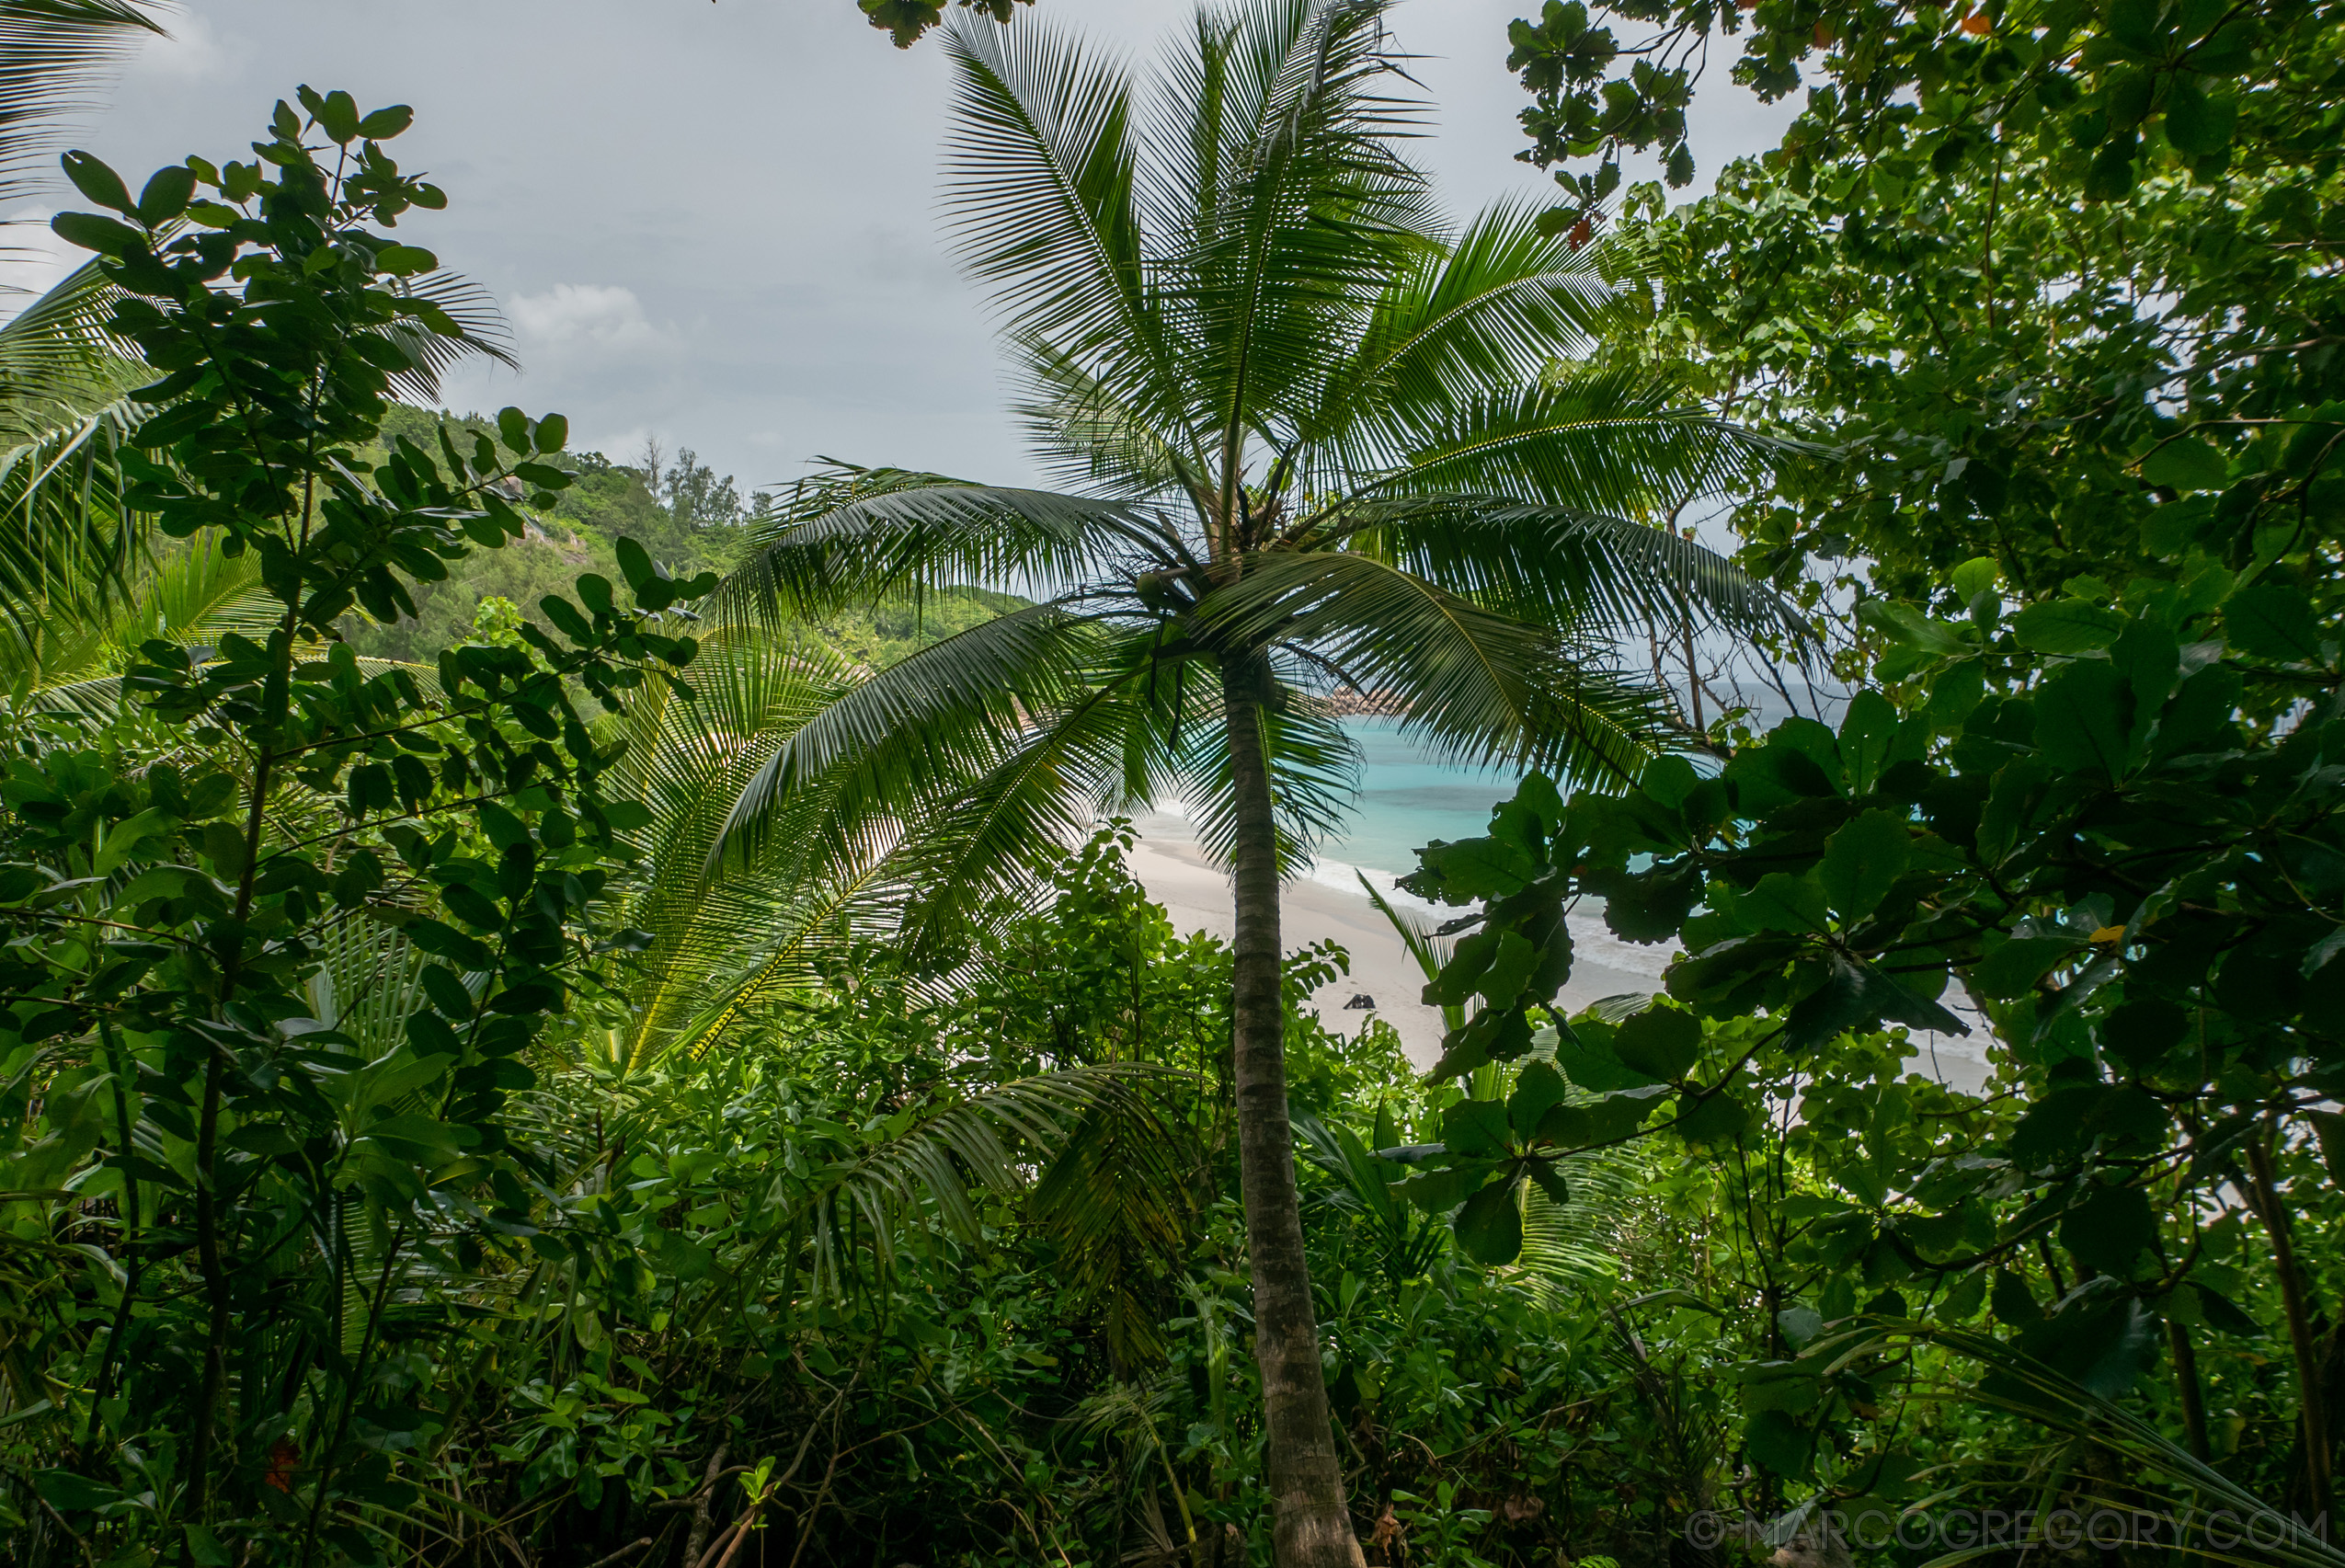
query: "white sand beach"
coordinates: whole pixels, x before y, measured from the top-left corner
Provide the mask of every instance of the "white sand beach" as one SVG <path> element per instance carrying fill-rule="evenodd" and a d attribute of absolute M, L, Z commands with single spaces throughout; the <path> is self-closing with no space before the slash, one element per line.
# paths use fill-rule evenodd
<path fill-rule="evenodd" d="M 1324 1023 L 1350 1036 L 1373 1014 L 1395 1027 L 1413 1065 L 1428 1070 L 1438 1057 L 1443 1027 L 1439 1011 L 1420 1001 L 1424 974 L 1385 917 L 1359 888 L 1353 867 L 1324 862 L 1310 874 L 1287 884 L 1282 903 L 1282 940 L 1288 953 L 1316 941 L 1333 940 L 1351 956 L 1350 976 L 1317 991 L 1312 1003 Z M 1140 836 L 1128 861 L 1134 874 L 1183 933 L 1200 930 L 1227 940 L 1234 931 L 1227 875 L 1207 861 L 1183 818 L 1152 812 L 1134 820 Z M 1576 1012 L 1609 996 L 1660 990 L 1661 976 L 1677 950 L 1675 944 L 1642 946 L 1619 941 L 1595 916 L 1570 916 L 1576 952 L 1573 976 L 1560 998 L 1567 1012 Z M 1932 1076 L 1956 1089 L 1975 1092 L 1985 1079 L 1984 1059 L 1968 1041 L 1927 1035 L 1916 1036 L 1907 1069 Z M 1392 890 L 1390 876 L 1370 871 L 1370 879 L 1395 903 L 1435 922 L 1457 911 L 1440 910 Z M 1361 993 L 1374 999 L 1374 1012 L 1347 1010 L 1345 1003 Z"/>
<path fill-rule="evenodd" d="M 1322 864 L 1312 876 L 1289 883 L 1282 905 L 1282 938 L 1287 952 L 1329 938 L 1345 947 L 1351 959 L 1350 978 L 1322 989 L 1312 1000 L 1321 1018 L 1346 1035 L 1355 1035 L 1370 1013 L 1344 1008 L 1357 993 L 1374 998 L 1374 1014 L 1395 1026 L 1413 1064 L 1428 1069 L 1437 1058 L 1443 1028 L 1439 1011 L 1418 1001 L 1424 983 L 1422 972 L 1383 914 L 1359 891 L 1350 868 Z M 1234 931 L 1227 875 L 1209 864 L 1179 817 L 1152 814 L 1135 822 L 1142 835 L 1130 858 L 1132 871 L 1183 933 L 1201 930 L 1228 940 Z M 1659 947 L 1632 951 L 1651 970 L 1643 975 L 1596 961 L 1575 920 L 1575 935 L 1583 938 L 1583 955 L 1562 996 L 1573 1011 L 1611 995 L 1657 990 L 1659 973 L 1671 950 Z M 1416 910 L 1436 921 L 1441 917 L 1419 903 Z M 1380 889 L 1389 889 L 1390 877 L 1378 877 Z"/>

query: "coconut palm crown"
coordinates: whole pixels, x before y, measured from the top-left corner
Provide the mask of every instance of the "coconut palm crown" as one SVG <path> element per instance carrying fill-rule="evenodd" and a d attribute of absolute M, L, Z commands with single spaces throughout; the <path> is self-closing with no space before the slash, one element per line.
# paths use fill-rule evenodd
<path fill-rule="evenodd" d="M 858 862 L 887 842 L 909 895 L 904 940 L 918 944 L 1018 876 L 1033 846 L 1079 832 L 1097 813 L 1178 796 L 1231 873 L 1236 908 L 1235 1078 L 1280 1562 L 1358 1562 L 1327 1414 L 1296 1206 L 1280 1042 L 1278 885 L 1348 805 L 1355 751 L 1324 699 L 1333 688 L 1382 693 L 1420 738 L 1450 754 L 1590 781 L 1629 779 L 1670 737 L 1667 700 L 1608 671 L 1600 654 L 1625 627 L 1693 617 L 1744 634 L 1797 627 L 1788 609 L 1722 560 L 1652 521 L 1768 455 L 1763 442 L 1624 373 L 1577 368 L 1612 297 L 1591 253 L 1541 233 L 1528 207 L 1503 205 L 1453 227 L 1398 145 L 1416 125 L 1376 0 L 1254 0 L 1205 13 L 1150 80 L 1044 27 L 956 23 L 945 34 L 958 80 L 947 207 L 967 267 L 991 292 L 1022 389 L 1017 410 L 1055 489 L 989 486 L 898 470 L 834 468 L 798 490 L 726 589 L 741 611 L 779 618 L 970 580 L 1024 584 L 1041 601 L 934 645 L 863 681 L 774 749 L 737 796 L 711 859 Z"/>

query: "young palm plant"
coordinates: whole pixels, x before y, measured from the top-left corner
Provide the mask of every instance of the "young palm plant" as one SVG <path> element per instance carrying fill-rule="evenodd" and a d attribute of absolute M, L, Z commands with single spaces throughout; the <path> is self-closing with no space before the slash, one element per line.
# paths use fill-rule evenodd
<path fill-rule="evenodd" d="M 914 896 L 902 919 L 907 944 L 941 943 L 955 920 L 1025 876 L 1034 846 L 1080 832 L 1097 812 L 1178 795 L 1231 871 L 1235 906 L 1234 1081 L 1278 1562 L 1288 1566 L 1359 1562 L 1328 1413 L 1298 1209 L 1281 1042 L 1279 884 L 1347 805 L 1355 752 L 1322 696 L 1335 687 L 1388 694 L 1419 737 L 1454 754 L 1588 779 L 1630 777 L 1669 732 L 1667 702 L 1609 673 L 1600 655 L 1616 627 L 1694 614 L 1740 631 L 1793 626 L 1788 611 L 1720 559 L 1644 518 L 1766 456 L 1759 442 L 1646 384 L 1573 369 L 1609 298 L 1595 264 L 1510 206 L 1448 227 L 1396 144 L 1413 124 L 1374 0 L 1252 0 L 1232 13 L 1204 13 L 1148 90 L 1126 70 L 1044 29 L 948 28 L 957 82 L 950 204 L 968 265 L 993 290 L 1025 392 L 1020 412 L 1059 490 L 995 487 L 897 470 L 831 469 L 770 520 L 761 551 L 728 585 L 738 612 L 776 619 L 966 580 L 1019 582 L 1042 601 L 939 643 L 858 684 L 767 757 L 734 801 L 708 867 L 773 851 L 852 864 L 886 839 Z"/>

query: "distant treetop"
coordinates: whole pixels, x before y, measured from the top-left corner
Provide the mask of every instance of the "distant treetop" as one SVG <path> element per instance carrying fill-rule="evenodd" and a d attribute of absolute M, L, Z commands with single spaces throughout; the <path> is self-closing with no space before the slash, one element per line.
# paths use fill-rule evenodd
<path fill-rule="evenodd" d="M 921 36 L 942 21 L 946 8 L 946 0 L 857 0 L 873 27 L 888 30 L 898 49 L 909 49 Z M 998 22 L 1007 24 L 1013 15 L 1013 0 L 955 0 L 959 6 L 984 10 Z M 1032 5 L 1033 0 L 1014 0 L 1015 4 Z"/>

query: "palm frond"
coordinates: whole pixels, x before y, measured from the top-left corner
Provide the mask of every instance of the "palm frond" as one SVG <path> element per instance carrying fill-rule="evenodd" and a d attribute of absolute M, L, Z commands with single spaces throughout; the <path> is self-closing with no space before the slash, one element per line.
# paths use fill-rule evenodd
<path fill-rule="evenodd" d="M 1002 29 L 957 19 L 947 27 L 944 49 L 956 69 L 955 152 L 947 162 L 947 208 L 965 261 L 1025 336 L 1046 341 L 1086 365 L 1125 402 L 1190 451 L 1201 446 L 1189 424 L 1186 354 L 1155 292 L 1134 190 L 1133 84 L 1124 65 L 1089 60 L 1070 38 L 1046 25 Z"/>
<path fill-rule="evenodd" d="M 1335 717 L 1290 683 L 1282 683 L 1281 701 L 1255 708 L 1270 777 L 1278 868 L 1283 878 L 1301 874 L 1310 864 L 1315 847 L 1335 833 L 1356 805 L 1362 764 L 1358 748 Z M 1175 760 L 1176 786 L 1185 805 L 1200 848 L 1217 864 L 1229 865 L 1238 829 L 1228 732 L 1217 692 L 1182 732 L 1184 741 Z"/>
<path fill-rule="evenodd" d="M 1394 140 L 1414 130 L 1419 106 L 1375 89 L 1398 80 L 1382 28 L 1383 0 L 1288 0 L 1248 7 L 1230 25 L 1217 66 L 1221 88 L 1195 104 L 1219 123 L 1193 120 L 1181 136 L 1161 138 L 1168 152 L 1207 151 L 1215 177 L 1177 186 L 1182 210 L 1195 214 L 1167 286 L 1180 294 L 1209 379 L 1210 416 L 1220 450 L 1233 457 L 1236 438 L 1295 423 L 1369 314 L 1391 273 L 1433 244 L 1436 228 L 1424 176 L 1399 156 Z"/>
<path fill-rule="evenodd" d="M 21 200 L 40 189 L 31 175 L 44 154 L 55 147 L 58 132 L 72 119 L 95 108 L 93 96 L 103 80 L 149 39 L 165 34 L 155 14 L 162 7 L 141 0 L 0 0 L 0 200 Z"/>
<path fill-rule="evenodd" d="M 1343 544 L 1348 552 L 1373 556 L 1486 608 L 1535 625 L 1615 632 L 1639 626 L 1717 626 L 1743 635 L 1775 636 L 1800 647 L 1813 636 L 1797 606 L 1733 562 L 1672 530 L 1572 506 L 1520 503 L 1489 493 L 1452 492 L 1377 501 L 1354 510 Z"/>
<path fill-rule="evenodd" d="M 1015 747 L 1031 714 L 1054 712 L 1080 693 L 1098 640 L 1092 622 L 1052 602 L 1013 611 L 931 645 L 856 684 L 772 750 L 734 795 L 705 858 L 710 870 L 729 855 L 756 853 L 768 840 L 784 802 L 817 790 L 831 797 L 830 810 L 847 823 L 872 813 L 894 815 L 947 798 Z"/>
<path fill-rule="evenodd" d="M 826 509 L 815 509 L 832 496 L 827 487 L 799 496 L 757 526 L 755 554 L 724 584 L 723 612 L 772 621 L 899 596 L 909 597 L 961 582 L 1016 582 L 1049 592 L 1097 571 L 1110 573 L 1138 559 L 1168 567 L 1165 530 L 1143 505 L 1045 491 L 969 485 L 924 475 L 844 469 L 846 499 Z"/>
<path fill-rule="evenodd" d="M 1097 1316 L 1117 1366 L 1126 1370 L 1161 1362 L 1167 1345 L 1156 1293 L 1181 1270 L 1196 1219 L 1194 1184 L 1181 1163 L 1172 1132 L 1140 1095 L 1131 1094 L 1092 1108 L 1049 1165 L 1029 1199 L 1033 1214 L 1057 1243 L 1062 1278 L 1085 1313 Z"/>
<path fill-rule="evenodd" d="M 989 1088 L 872 1146 L 827 1175 L 811 1199 L 809 1230 L 818 1288 L 842 1289 L 851 1276 L 850 1250 L 856 1234 L 869 1239 L 880 1267 L 892 1262 L 895 1233 L 905 1218 L 925 1204 L 946 1231 L 974 1240 L 979 1226 L 970 1190 L 1007 1196 L 1024 1189 L 1037 1165 L 1057 1156 L 1095 1111 L 1148 1116 L 1137 1085 L 1166 1070 L 1145 1064 L 1114 1063 L 1069 1068 Z"/>
<path fill-rule="evenodd" d="M 1386 465 L 1397 456 L 1390 431 L 1431 428 L 1461 401 L 1516 391 L 1548 379 L 1560 358 L 1584 350 L 1618 307 L 1615 294 L 1587 251 L 1573 253 L 1563 240 L 1539 233 L 1534 205 L 1510 200 L 1481 212 L 1453 241 L 1424 252 L 1391 276 L 1349 355 L 1333 368 L 1297 432 L 1314 465 L 1296 476 L 1307 491 L 1344 493 L 1361 474 Z"/>
<path fill-rule="evenodd" d="M 13 448 L 42 441 L 111 404 L 153 375 L 106 326 L 119 291 L 95 259 L 75 269 L 0 326 L 0 448 Z"/>
<path fill-rule="evenodd" d="M 695 700 L 686 703 L 664 687 L 647 692 L 630 708 L 621 787 L 651 808 L 647 884 L 627 897 L 622 917 L 654 938 L 635 967 L 625 1037 L 605 1042 L 613 1064 L 634 1071 L 672 1048 L 703 1047 L 764 993 L 810 979 L 817 956 L 858 925 L 858 899 L 871 886 L 871 864 L 841 868 L 827 879 L 802 876 L 790 856 L 746 858 L 728 876 L 712 882 L 705 872 L 731 807 L 744 784 L 808 720 L 852 688 L 859 675 L 841 655 L 810 638 L 720 625 L 711 630 L 685 679 Z"/>
<path fill-rule="evenodd" d="M 487 289 L 457 272 L 440 269 L 403 281 L 400 292 L 439 306 L 460 330 L 452 337 L 431 331 L 410 318 L 403 318 L 386 331 L 406 351 L 413 368 L 392 374 L 392 386 L 405 400 L 428 406 L 439 403 L 441 379 L 451 368 L 470 358 L 481 358 L 509 369 L 520 368 L 511 348 L 511 334 Z"/>
<path fill-rule="evenodd" d="M 1984 1403 L 2028 1418 L 2062 1436 L 2088 1442 L 2118 1453 L 2135 1472 L 2156 1477 L 2186 1493 L 2201 1517 L 2229 1518 L 2236 1537 L 2253 1531 L 2254 1559 L 2302 1568 L 2345 1568 L 2345 1550 L 2320 1538 L 2318 1526 L 2280 1509 L 2171 1440 L 2135 1413 L 2019 1350 L 1985 1333 L 1920 1319 L 1863 1320 L 1803 1347 L 1802 1359 L 1836 1368 L 1875 1350 L 1901 1356 L 1918 1344 L 1937 1346 L 1980 1367 L 1988 1377 L 1951 1381 L 1935 1394 L 1970 1407 Z M 2235 1546 L 2186 1537 L 2173 1544 L 2183 1554 L 2230 1563 L 2243 1562 Z M 2137 1495 L 2100 1499 L 2105 1506 L 2140 1507 Z M 1939 1559 L 1949 1562 L 1979 1556 L 1998 1548 L 1984 1548 Z"/>
<path fill-rule="evenodd" d="M 1432 492 L 1471 492 L 1655 521 L 1806 450 L 1686 406 L 1672 387 L 1624 370 L 1554 374 L 1533 384 L 1420 402 L 1394 401 L 1373 419 L 1357 420 L 1344 435 L 1357 477 L 1321 514 L 1333 520 L 1358 502 Z"/>
<path fill-rule="evenodd" d="M 1628 780 L 1664 743 L 1675 719 L 1664 698 L 1618 678 L 1544 630 L 1486 609 L 1387 564 L 1358 554 L 1315 553 L 1253 556 L 1237 582 L 1215 591 L 1197 612 L 1200 621 L 1218 635 L 1268 638 L 1314 648 L 1367 689 L 1391 692 L 1401 703 L 1404 727 L 1445 753 L 1470 762 L 1536 766 L 1575 781 Z"/>
<path fill-rule="evenodd" d="M 1407 1169 L 1394 1162 L 1378 1158 L 1350 1127 L 1306 1115 L 1292 1119 L 1300 1154 L 1339 1183 L 1332 1200 L 1358 1218 L 1370 1239 L 1390 1285 L 1396 1288 L 1428 1272 L 1447 1247 L 1447 1229 L 1436 1217 L 1422 1213 L 1396 1191 Z"/>

